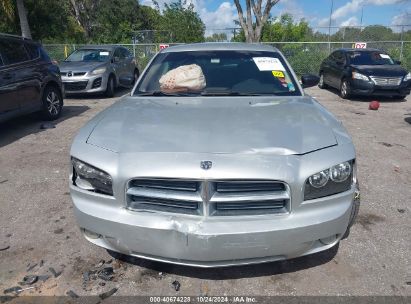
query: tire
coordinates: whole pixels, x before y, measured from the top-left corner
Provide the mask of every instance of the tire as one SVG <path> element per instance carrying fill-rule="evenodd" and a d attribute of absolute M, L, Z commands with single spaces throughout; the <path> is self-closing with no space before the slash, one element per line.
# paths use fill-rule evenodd
<path fill-rule="evenodd" d="M 110 75 L 107 81 L 107 87 L 105 93 L 106 97 L 113 97 L 115 92 L 115 80 L 113 76 L 111 75 Z"/>
<path fill-rule="evenodd" d="M 344 78 L 341 82 L 340 87 L 340 97 L 344 99 L 348 99 L 351 95 L 351 91 L 349 82 L 345 79 Z"/>
<path fill-rule="evenodd" d="M 63 100 L 61 92 L 59 88 L 53 85 L 48 85 L 44 90 L 42 98 L 43 106 L 41 113 L 42 113 L 43 119 L 48 120 L 54 120 L 60 117 L 62 112 L 63 104 Z"/>
<path fill-rule="evenodd" d="M 133 80 L 133 85 L 136 83 L 139 77 L 139 72 L 136 68 L 134 71 L 134 74 L 133 77 L 134 75 Z"/>
<path fill-rule="evenodd" d="M 318 85 L 319 88 L 321 89 L 325 89 L 329 86 L 328 85 L 324 83 L 324 75 L 322 71 L 320 74 L 320 79 Z"/>

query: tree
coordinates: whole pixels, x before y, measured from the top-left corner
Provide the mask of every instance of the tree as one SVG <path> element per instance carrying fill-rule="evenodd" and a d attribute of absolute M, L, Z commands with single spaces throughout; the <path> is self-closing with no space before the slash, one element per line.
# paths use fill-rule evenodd
<path fill-rule="evenodd" d="M 173 42 L 185 43 L 196 42 L 200 42 L 204 41 L 205 26 L 197 12 L 195 12 L 193 4 L 189 4 L 187 7 L 187 3 L 182 1 L 183 0 L 179 0 L 170 4 L 165 4 L 165 8 L 162 15 L 159 28 L 163 31 L 168 31 L 173 33 Z"/>
<path fill-rule="evenodd" d="M 222 42 L 227 41 L 227 37 L 226 33 L 213 33 L 212 35 L 205 38 L 205 41 L 208 42 Z"/>
<path fill-rule="evenodd" d="M 261 37 L 263 27 L 269 18 L 272 7 L 277 4 L 280 0 L 265 0 L 265 6 L 263 10 L 262 5 L 263 0 L 245 0 L 246 4 L 246 17 L 245 17 L 239 0 L 234 0 L 237 10 L 240 24 L 245 34 L 246 42 L 259 42 Z"/>
<path fill-rule="evenodd" d="M 27 13 L 24 2 L 23 0 L 16 0 L 16 6 L 19 18 L 20 24 L 21 34 L 23 37 L 31 39 L 31 33 L 27 17 Z M 2 7 L 7 17 L 6 18 L 13 22 L 14 20 L 14 1 L 12 0 L 2 0 Z"/>

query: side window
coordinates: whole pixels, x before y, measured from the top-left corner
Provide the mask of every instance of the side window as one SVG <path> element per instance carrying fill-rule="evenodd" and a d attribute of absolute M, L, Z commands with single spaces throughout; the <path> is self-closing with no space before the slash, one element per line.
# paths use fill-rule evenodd
<path fill-rule="evenodd" d="M 345 59 L 344 61 L 344 56 L 343 52 L 339 51 L 335 53 L 336 61 L 338 63 L 344 63 Z"/>
<path fill-rule="evenodd" d="M 121 60 L 121 49 L 117 48 L 115 51 L 113 56 L 116 57 L 120 58 Z"/>
<path fill-rule="evenodd" d="M 130 58 L 131 56 L 131 54 L 129 50 L 125 48 L 123 49 L 121 50 L 123 50 L 124 58 Z"/>
<path fill-rule="evenodd" d="M 33 44 L 26 44 L 26 46 L 30 59 L 33 60 L 39 58 L 40 55 L 39 48 L 37 45 Z"/>
<path fill-rule="evenodd" d="M 1 41 L 0 42 L 0 47 L 2 51 L 3 58 L 6 62 L 6 64 L 13 64 L 29 60 L 29 57 L 24 45 L 23 41 L 15 41 L 11 40 L 7 41 L 3 40 Z"/>

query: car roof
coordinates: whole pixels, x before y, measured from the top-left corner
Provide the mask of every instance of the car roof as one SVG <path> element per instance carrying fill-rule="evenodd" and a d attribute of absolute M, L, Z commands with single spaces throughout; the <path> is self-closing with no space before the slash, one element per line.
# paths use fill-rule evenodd
<path fill-rule="evenodd" d="M 352 52 L 368 52 L 375 51 L 380 52 L 384 52 L 386 51 L 374 48 L 361 48 L 363 49 L 357 48 L 341 48 L 334 51 Z"/>
<path fill-rule="evenodd" d="M 233 50 L 256 51 L 264 51 L 279 52 L 278 49 L 268 44 L 250 43 L 232 43 L 211 42 L 207 43 L 197 43 L 176 45 L 166 48 L 161 51 L 163 53 L 177 52 L 194 51 L 204 51 L 225 50 Z"/>
<path fill-rule="evenodd" d="M 124 47 L 120 45 L 85 45 L 81 47 L 76 50 L 87 49 L 103 49 L 112 51 L 119 47 Z"/>

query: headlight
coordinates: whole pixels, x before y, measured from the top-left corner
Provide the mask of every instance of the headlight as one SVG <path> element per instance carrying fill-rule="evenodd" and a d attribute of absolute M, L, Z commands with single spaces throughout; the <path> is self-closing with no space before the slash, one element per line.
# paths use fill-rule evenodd
<path fill-rule="evenodd" d="M 411 80 L 411 72 L 408 73 L 408 74 L 404 76 L 403 81 L 406 81 Z"/>
<path fill-rule="evenodd" d="M 349 190 L 355 178 L 355 171 L 354 160 L 338 164 L 328 169 L 319 172 L 309 177 L 306 181 L 304 191 L 304 200 L 308 200 L 327 196 L 332 195 Z"/>
<path fill-rule="evenodd" d="M 106 67 L 100 67 L 102 68 L 98 68 L 92 71 L 91 74 L 93 75 L 97 75 L 102 74 L 106 72 Z"/>
<path fill-rule="evenodd" d="M 102 171 L 75 158 L 72 158 L 73 172 L 73 184 L 82 189 L 95 192 L 109 195 L 113 195 L 112 183 L 112 179 L 110 175 L 103 171 Z"/>
<path fill-rule="evenodd" d="M 368 76 L 362 74 L 357 72 L 352 72 L 352 77 L 353 79 L 357 79 L 361 80 L 368 81 L 370 80 Z"/>
<path fill-rule="evenodd" d="M 342 163 L 332 167 L 330 170 L 330 177 L 332 181 L 337 182 L 344 182 L 351 174 L 351 166 L 349 162 L 345 162 L 343 163 Z"/>

